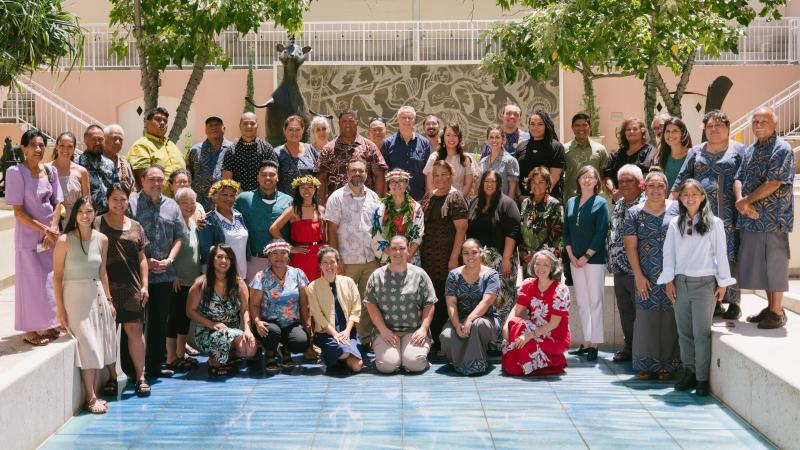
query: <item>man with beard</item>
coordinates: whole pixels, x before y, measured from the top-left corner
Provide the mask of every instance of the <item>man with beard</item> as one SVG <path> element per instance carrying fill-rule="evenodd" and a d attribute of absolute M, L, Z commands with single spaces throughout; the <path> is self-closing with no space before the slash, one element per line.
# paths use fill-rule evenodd
<path fill-rule="evenodd" d="M 320 198 L 325 198 L 331 193 L 347 184 L 349 176 L 348 166 L 347 162 L 354 158 L 359 158 L 367 164 L 366 179 L 365 184 L 367 188 L 372 189 L 379 195 L 383 196 L 385 192 L 385 185 L 384 174 L 388 168 L 380 151 L 372 142 L 357 133 L 358 112 L 352 109 L 345 109 L 339 113 L 339 123 L 340 135 L 335 139 L 324 146 L 317 161 L 318 177 L 321 182 L 319 192 Z"/>
<path fill-rule="evenodd" d="M 440 145 L 440 136 L 441 124 L 439 118 L 434 115 L 428 115 L 423 122 L 423 129 L 425 136 L 428 140 L 431 149 L 431 153 L 438 152 Z"/>
<path fill-rule="evenodd" d="M 252 191 L 258 188 L 258 180 L 259 168 L 264 161 L 272 161 L 278 166 L 278 156 L 270 144 L 257 137 L 258 123 L 256 113 L 246 112 L 241 116 L 239 124 L 241 136 L 234 146 L 224 153 L 221 171 L 222 178 L 235 180 L 240 184 L 242 191 Z"/>
<path fill-rule="evenodd" d="M 163 167 L 165 179 L 169 179 L 170 174 L 177 169 L 186 168 L 183 154 L 177 146 L 166 137 L 169 113 L 164 107 L 160 106 L 146 113 L 145 118 L 145 125 L 146 131 L 143 137 L 134 142 L 127 155 L 127 159 L 133 169 L 137 184 L 141 187 L 141 178 L 144 171 L 155 164 Z M 170 191 L 168 183 L 164 183 L 164 193 L 169 195 Z"/>
<path fill-rule="evenodd" d="M 86 151 L 82 153 L 78 160 L 78 164 L 87 169 L 89 180 L 91 197 L 97 209 L 96 214 L 101 214 L 107 212 L 106 192 L 113 184 L 119 182 L 118 172 L 116 166 L 110 159 L 103 155 L 104 137 L 103 129 L 99 126 L 94 124 L 87 127 L 84 133 L 84 141 L 86 145 Z"/>
<path fill-rule="evenodd" d="M 346 185 L 333 192 L 328 199 L 326 206 L 326 219 L 328 226 L 328 239 L 330 246 L 338 250 L 340 254 L 339 265 L 339 273 L 346 275 L 357 283 L 361 297 L 364 298 L 367 282 L 372 272 L 380 266 L 372 250 L 371 219 L 374 212 L 380 205 L 380 198 L 374 191 L 365 186 L 367 178 L 367 162 L 360 158 L 353 158 L 347 164 L 348 181 Z M 366 308 L 363 308 L 358 326 L 358 333 L 362 343 L 366 344 L 370 342 L 372 325 Z"/>

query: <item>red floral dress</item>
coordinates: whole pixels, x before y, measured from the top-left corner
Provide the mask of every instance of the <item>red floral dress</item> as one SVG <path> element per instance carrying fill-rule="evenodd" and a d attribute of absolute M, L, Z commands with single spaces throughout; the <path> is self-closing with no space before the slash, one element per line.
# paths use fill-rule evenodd
<path fill-rule="evenodd" d="M 517 304 L 529 309 L 529 318 L 515 317 L 509 323 L 509 340 L 503 343 L 502 368 L 508 375 L 543 375 L 563 373 L 567 364 L 564 354 L 569 348 L 570 342 L 569 317 L 570 295 L 567 286 L 558 281 L 553 281 L 543 294 L 538 290 L 538 279 L 532 278 L 524 281 L 519 290 Z M 547 324 L 553 315 L 562 316 L 561 320 L 557 327 L 549 332 L 530 340 L 521 348 L 516 348 L 515 341 L 520 335 L 534 330 Z"/>

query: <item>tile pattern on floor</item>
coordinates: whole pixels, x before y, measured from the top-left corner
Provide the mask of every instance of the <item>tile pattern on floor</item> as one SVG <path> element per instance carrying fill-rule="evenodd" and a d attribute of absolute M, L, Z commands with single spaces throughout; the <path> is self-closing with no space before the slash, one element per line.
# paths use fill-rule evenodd
<path fill-rule="evenodd" d="M 420 449 L 607 448 L 717 448 L 736 449 L 775 448 L 761 435 L 713 397 L 700 398 L 690 393 L 673 391 L 671 382 L 637 380 L 629 365 L 610 362 L 611 353 L 602 353 L 597 365 L 570 356 L 567 375 L 533 379 L 504 377 L 497 363 L 488 375 L 463 378 L 446 365 L 436 364 L 423 374 L 386 376 L 374 373 L 368 368 L 359 375 L 326 374 L 318 365 L 303 365 L 288 373 L 265 377 L 258 364 L 246 365 L 236 377 L 209 380 L 205 364 L 186 374 L 153 383 L 151 398 L 135 398 L 130 384 L 117 399 L 110 399 L 108 414 L 97 416 L 79 413 L 42 445 L 44 449 L 85 448 L 160 448 L 196 450 L 210 448 Z"/>

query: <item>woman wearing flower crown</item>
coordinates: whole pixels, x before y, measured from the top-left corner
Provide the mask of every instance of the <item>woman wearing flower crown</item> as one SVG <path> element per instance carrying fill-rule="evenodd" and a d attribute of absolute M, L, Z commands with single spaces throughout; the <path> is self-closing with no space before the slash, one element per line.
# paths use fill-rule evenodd
<path fill-rule="evenodd" d="M 210 256 L 210 248 L 215 245 L 224 243 L 232 248 L 236 257 L 238 270 L 240 278 L 246 278 L 247 261 L 250 257 L 250 248 L 248 244 L 249 233 L 241 213 L 233 208 L 236 197 L 240 190 L 240 186 L 238 182 L 228 179 L 222 179 L 213 184 L 209 190 L 209 195 L 216 207 L 206 215 L 206 224 L 199 234 L 201 263 L 206 264 L 212 263 Z"/>
<path fill-rule="evenodd" d="M 290 254 L 290 266 L 301 269 L 310 280 L 320 278 L 320 269 L 317 263 L 317 251 L 326 243 L 325 223 L 323 218 L 325 213 L 325 207 L 319 203 L 317 192 L 321 182 L 310 174 L 293 180 L 291 184 L 293 191 L 293 206 L 285 210 L 268 229 L 273 238 L 282 238 L 281 230 L 289 221 L 292 247 Z"/>
<path fill-rule="evenodd" d="M 419 203 L 415 201 L 407 191 L 411 174 L 401 169 L 393 169 L 386 174 L 385 178 L 389 192 L 382 200 L 380 205 L 375 211 L 372 218 L 372 244 L 377 259 L 384 263 L 389 262 L 389 239 L 400 234 L 408 239 L 409 262 L 420 267 L 420 256 L 417 251 L 421 242 L 424 231 L 424 214 Z"/>

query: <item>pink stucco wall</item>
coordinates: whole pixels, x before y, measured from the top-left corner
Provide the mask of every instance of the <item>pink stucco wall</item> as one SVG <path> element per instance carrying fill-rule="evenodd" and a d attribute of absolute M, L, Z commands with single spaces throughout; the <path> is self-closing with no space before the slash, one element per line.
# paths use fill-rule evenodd
<path fill-rule="evenodd" d="M 732 121 L 746 114 L 758 105 L 800 78 L 800 66 L 790 65 L 738 66 L 696 66 L 693 70 L 687 91 L 705 94 L 710 83 L 719 76 L 724 75 L 731 79 L 733 85 L 723 104 L 723 109 Z M 643 81 L 632 77 L 625 78 L 606 78 L 595 81 L 595 89 L 600 112 L 601 135 L 605 136 L 604 143 L 609 150 L 616 148 L 617 143 L 615 132 L 623 119 L 632 116 L 643 117 L 644 94 Z M 584 91 L 580 74 L 565 72 L 563 76 L 564 90 L 564 112 L 564 141 L 572 139 L 572 133 L 569 127 L 571 117 L 581 110 L 581 97 Z M 670 71 L 661 69 L 669 88 L 673 89 L 677 81 Z M 623 118 L 612 121 L 612 116 Z"/>

